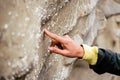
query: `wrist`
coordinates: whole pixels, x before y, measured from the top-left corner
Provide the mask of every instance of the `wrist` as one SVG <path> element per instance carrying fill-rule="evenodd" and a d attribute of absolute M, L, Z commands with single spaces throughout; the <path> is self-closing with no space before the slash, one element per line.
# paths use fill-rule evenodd
<path fill-rule="evenodd" d="M 96 46 L 92 47 L 84 44 L 82 44 L 84 50 L 84 54 L 82 58 L 82 59 L 87 61 L 90 65 L 95 65 L 97 61 L 98 55 L 98 47 L 94 47 Z"/>
<path fill-rule="evenodd" d="M 84 49 L 82 45 L 80 45 L 78 58 L 82 59 L 84 55 Z"/>

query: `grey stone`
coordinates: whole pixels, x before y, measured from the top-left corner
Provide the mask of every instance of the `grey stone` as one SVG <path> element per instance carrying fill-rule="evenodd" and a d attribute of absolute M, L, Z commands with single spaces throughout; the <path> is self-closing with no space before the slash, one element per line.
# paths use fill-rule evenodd
<path fill-rule="evenodd" d="M 99 0 L 99 3 L 97 4 L 98 0 L 0 0 L 0 64 L 0 80 L 4 80 L 2 79 L 9 80 L 67 80 L 65 79 L 72 80 L 84 80 L 88 79 L 93 80 L 108 80 L 113 79 L 113 77 L 117 80 L 118 77 L 112 75 L 106 74 L 101 77 L 88 68 L 88 64 L 84 61 L 80 60 L 76 58 L 70 58 L 64 57 L 60 55 L 52 53 L 51 55 L 49 51 L 48 52 L 48 47 L 50 44 L 51 40 L 43 33 L 43 29 L 45 28 L 54 33 L 61 36 L 68 34 L 78 45 L 79 45 L 83 43 L 90 45 L 95 44 L 97 44 L 99 47 L 101 43 L 98 40 L 101 35 L 103 36 L 107 33 L 99 35 L 98 32 L 105 29 L 109 30 L 106 26 L 105 28 L 106 22 L 106 17 L 113 15 L 115 15 L 119 13 L 119 5 L 120 1 L 118 0 L 108 0 L 102 1 L 104 0 Z M 110 24 L 111 26 L 111 21 L 116 21 L 117 25 L 118 25 L 115 29 L 115 31 L 114 31 L 110 30 L 112 35 L 115 35 L 112 33 L 115 32 L 117 43 L 119 42 L 119 38 L 120 34 L 118 28 L 119 24 L 119 16 L 117 16 L 118 18 L 111 19 L 108 19 L 107 25 Z M 120 44 L 118 44 L 114 47 L 118 49 L 119 45 Z M 114 30 L 113 27 L 111 28 Z M 113 7 L 110 6 L 112 5 Z M 90 76 L 95 76 L 93 77 Z"/>
<path fill-rule="evenodd" d="M 117 52 L 120 52 L 120 48 L 119 50 L 120 46 L 120 42 L 119 44 L 120 40 L 120 15 L 116 15 L 118 16 L 113 16 L 108 19 L 107 22 L 105 29 L 103 29 L 103 30 L 99 32 L 99 34 L 96 39 L 95 44 L 99 46 L 99 47 L 103 47 L 104 48 L 113 50 Z"/>
<path fill-rule="evenodd" d="M 120 14 L 120 1 L 118 0 L 99 0 L 99 2 L 97 6 L 102 10 L 106 17 L 111 17 L 109 16 Z"/>

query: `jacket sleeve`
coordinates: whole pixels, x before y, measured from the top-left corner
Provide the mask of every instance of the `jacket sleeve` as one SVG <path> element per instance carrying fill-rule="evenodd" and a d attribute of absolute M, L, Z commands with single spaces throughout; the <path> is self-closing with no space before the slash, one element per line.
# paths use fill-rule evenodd
<path fill-rule="evenodd" d="M 109 50 L 104 50 L 106 49 L 99 48 L 98 51 L 98 56 L 97 63 L 94 65 L 90 65 L 90 69 L 91 67 L 96 73 L 101 74 L 107 72 L 113 74 L 120 75 L 120 54 L 113 52 Z"/>
<path fill-rule="evenodd" d="M 92 47 L 85 45 L 83 45 L 83 46 L 85 53 L 83 57 L 83 59 L 87 61 L 90 65 L 90 68 L 94 70 L 96 73 L 101 74 L 105 73 L 106 72 L 113 74 L 120 75 L 120 54 L 113 52 L 113 51 L 100 48 Z"/>

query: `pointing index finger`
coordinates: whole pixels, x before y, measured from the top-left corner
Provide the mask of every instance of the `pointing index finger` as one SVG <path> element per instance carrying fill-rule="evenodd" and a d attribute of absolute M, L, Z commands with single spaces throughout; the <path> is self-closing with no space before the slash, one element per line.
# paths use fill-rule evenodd
<path fill-rule="evenodd" d="M 64 38 L 61 37 L 53 33 L 52 33 L 45 29 L 46 30 L 44 30 L 46 35 L 55 40 L 61 42 L 59 43 L 64 43 Z"/>

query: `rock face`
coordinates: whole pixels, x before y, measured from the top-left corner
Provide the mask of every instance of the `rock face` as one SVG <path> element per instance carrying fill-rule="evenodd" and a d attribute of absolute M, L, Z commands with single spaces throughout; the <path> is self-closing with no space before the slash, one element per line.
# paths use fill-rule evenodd
<path fill-rule="evenodd" d="M 111 49 L 117 52 L 120 52 L 120 48 L 119 50 L 120 46 L 120 42 L 119 44 L 120 40 L 120 23 L 119 25 L 120 20 L 120 16 L 119 15 L 117 16 L 113 16 L 108 19 L 107 22 L 106 26 L 104 30 L 99 32 L 97 39 L 95 41 L 96 45 L 100 46 L 98 47 L 103 47 L 107 49 Z M 107 45 L 104 45 L 105 44 Z"/>
<path fill-rule="evenodd" d="M 44 35 L 43 30 L 45 28 L 52 32 L 57 34 L 61 36 L 67 34 L 78 44 L 82 44 L 82 43 L 90 45 L 96 45 L 100 47 L 107 48 L 117 51 L 120 51 L 119 49 L 120 45 L 119 46 L 120 39 L 119 41 L 120 33 L 120 15 L 119 17 L 120 11 L 120 1 L 118 0 L 1 0 L 0 3 L 0 64 L 0 80 L 89 80 L 87 79 L 94 80 L 119 80 L 119 77 L 113 75 L 107 74 L 103 75 L 99 75 L 90 70 L 87 63 L 84 61 L 80 60 L 76 58 L 70 58 L 64 57 L 60 55 L 54 54 L 49 54 L 48 47 L 50 43 L 50 39 L 46 36 Z"/>
<path fill-rule="evenodd" d="M 102 10 L 106 17 L 109 17 L 115 15 L 119 15 L 120 11 L 119 7 L 120 9 L 120 1 L 118 0 L 100 0 L 98 5 L 101 10 Z"/>

